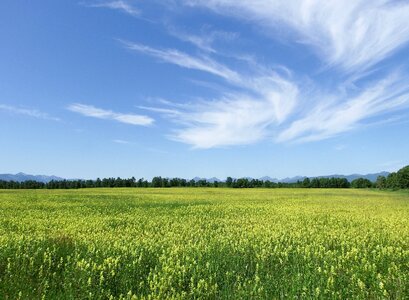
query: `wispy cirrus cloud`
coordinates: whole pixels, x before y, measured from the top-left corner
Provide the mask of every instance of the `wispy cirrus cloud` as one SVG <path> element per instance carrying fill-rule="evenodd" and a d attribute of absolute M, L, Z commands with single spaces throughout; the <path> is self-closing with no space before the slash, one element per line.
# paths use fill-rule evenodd
<path fill-rule="evenodd" d="M 278 135 L 277 140 L 279 142 L 295 141 L 298 142 L 307 142 L 325 139 L 357 128 L 363 124 L 361 123 L 373 117 L 409 107 L 409 83 L 401 81 L 401 77 L 397 74 L 393 74 L 384 79 L 377 81 L 366 87 L 357 95 L 353 96 L 349 95 L 330 95 L 336 101 L 326 102 L 322 101 L 316 106 L 305 112 L 303 117 L 297 119 Z"/>
<path fill-rule="evenodd" d="M 199 49 L 205 52 L 214 53 L 219 53 L 214 46 L 215 43 L 221 41 L 226 42 L 230 42 L 238 38 L 239 34 L 235 32 L 230 32 L 218 30 L 212 30 L 206 27 L 206 26 L 202 28 L 201 32 L 198 34 L 187 33 L 186 31 L 183 31 L 172 26 L 168 25 L 167 29 L 170 34 L 175 37 L 182 41 L 187 42 L 195 46 Z"/>
<path fill-rule="evenodd" d="M 312 1 L 306 0 L 296 0 L 292 1 L 282 0 L 259 0 L 250 2 L 245 0 L 181 0 L 185 4 L 191 6 L 203 6 L 224 15 L 228 15 L 252 21 L 259 26 L 272 28 L 273 35 L 283 35 L 283 26 L 289 29 L 285 34 L 290 35 L 292 41 L 305 44 L 314 48 L 327 64 L 338 66 L 347 71 L 353 71 L 367 69 L 390 55 L 409 41 L 409 25 L 407 21 L 409 14 L 409 3 L 405 1 L 375 0 L 374 1 L 360 0 L 333 1 L 321 0 Z"/>
<path fill-rule="evenodd" d="M 154 123 L 154 119 L 150 117 L 144 115 L 119 113 L 95 107 L 91 105 L 79 104 L 80 103 L 75 103 L 68 106 L 67 109 L 73 112 L 75 112 L 87 117 L 91 117 L 100 119 L 111 120 L 131 125 L 148 126 Z"/>
<path fill-rule="evenodd" d="M 298 90 L 297 85 L 274 72 L 259 67 L 257 73 L 241 74 L 209 57 L 194 56 L 171 49 L 165 50 L 156 49 L 148 46 L 126 42 L 128 48 L 144 54 L 156 57 L 163 61 L 189 69 L 195 69 L 215 75 L 226 80 L 241 91 L 236 93 L 225 93 L 221 98 L 185 106 L 184 110 L 171 109 L 160 107 L 141 107 L 169 116 L 178 123 L 185 124 L 186 128 L 182 130 L 176 130 L 174 134 L 170 135 L 172 139 L 187 143 L 196 148 L 206 148 L 253 143 L 262 139 L 269 135 L 268 130 L 271 124 L 280 124 L 286 119 L 296 106 Z"/>
<path fill-rule="evenodd" d="M 186 68 L 193 68 L 206 72 L 214 74 L 216 69 L 209 69 L 209 66 L 217 66 L 217 70 L 228 70 L 229 75 L 221 74 L 215 74 L 227 80 L 240 91 L 235 92 L 227 92 L 218 98 L 187 105 L 182 109 L 172 109 L 161 107 L 141 107 L 165 115 L 178 123 L 184 125 L 182 129 L 176 129 L 170 138 L 193 146 L 195 148 L 208 148 L 248 144 L 254 143 L 269 137 L 277 142 L 307 142 L 325 139 L 358 128 L 361 123 L 369 118 L 387 113 L 396 109 L 406 107 L 408 102 L 409 85 L 402 83 L 402 75 L 396 74 L 375 82 L 371 87 L 367 86 L 359 88 L 355 87 L 351 90 L 345 82 L 340 83 L 336 94 L 317 92 L 311 93 L 305 85 L 294 80 L 291 71 L 283 67 L 288 78 L 261 66 L 257 68 L 257 72 L 239 73 L 210 58 L 212 64 L 192 64 L 191 61 L 198 62 L 200 58 L 186 54 L 169 57 L 169 52 L 173 54 L 175 50 L 167 51 L 159 50 L 146 46 L 136 45 L 141 53 L 158 57 L 167 62 Z"/>
<path fill-rule="evenodd" d="M 139 16 L 140 14 L 140 10 L 134 7 L 129 1 L 121 0 L 115 0 L 111 1 L 101 1 L 93 3 L 86 4 L 86 6 L 100 8 L 106 8 L 111 9 L 118 10 L 133 16 Z"/>
<path fill-rule="evenodd" d="M 236 93 L 226 93 L 222 97 L 211 100 L 196 102 L 169 108 L 143 107 L 150 110 L 158 112 L 170 118 L 178 124 L 183 124 L 183 128 L 174 131 L 169 137 L 174 140 L 188 144 L 195 148 L 207 149 L 217 147 L 251 144 L 272 136 L 271 132 L 272 128 L 285 122 L 297 105 L 299 91 L 297 85 L 290 81 L 281 77 L 274 73 L 255 76 L 255 78 L 241 78 L 240 82 L 245 91 Z"/>
<path fill-rule="evenodd" d="M 177 65 L 184 68 L 198 70 L 206 72 L 223 78 L 229 81 L 237 82 L 240 78 L 238 73 L 208 57 L 204 56 L 199 57 L 190 55 L 186 53 L 173 49 L 158 49 L 154 48 L 144 45 L 125 41 L 121 41 L 128 49 L 144 54 L 157 58 L 161 61 Z"/>
<path fill-rule="evenodd" d="M 111 141 L 115 142 L 113 143 L 128 145 L 126 144 L 131 144 L 131 142 L 126 140 L 119 139 L 115 139 Z"/>
<path fill-rule="evenodd" d="M 179 30 L 173 29 L 171 29 L 170 32 L 171 34 L 181 40 L 192 44 L 201 50 L 202 50 L 206 52 L 216 53 L 216 51 L 213 46 L 213 37 L 209 36 L 203 36 L 188 34 Z"/>
<path fill-rule="evenodd" d="M 176 109 L 167 108 L 159 107 L 161 108 L 156 107 L 146 106 L 138 106 L 138 108 L 150 111 L 155 112 L 166 115 L 175 116 L 180 115 L 181 113 L 180 111 Z"/>
<path fill-rule="evenodd" d="M 227 95 L 220 99 L 185 105 L 184 109 L 178 109 L 176 113 L 168 114 L 164 108 L 162 112 L 172 119 L 183 125 L 182 129 L 176 130 L 169 138 L 191 145 L 195 148 L 210 148 L 237 145 L 251 144 L 266 139 L 270 139 L 278 143 L 300 143 L 316 141 L 330 138 L 361 127 L 366 124 L 376 123 L 372 118 L 409 108 L 409 84 L 399 81 L 399 75 L 394 74 L 385 79 L 379 80 L 364 88 L 356 94 L 356 90 L 337 94 L 309 93 L 302 87 L 302 91 L 293 82 L 277 77 L 275 85 L 271 83 L 259 85 L 261 93 L 255 96 L 236 94 Z M 318 97 L 314 102 L 301 103 L 312 100 L 308 97 Z"/>
<path fill-rule="evenodd" d="M 194 8 L 198 6 L 206 7 L 222 16 L 229 16 L 255 24 L 259 28 L 267 28 L 266 34 L 271 36 L 271 43 L 284 41 L 316 54 L 317 59 L 323 63 L 313 71 L 320 71 L 331 78 L 331 87 L 327 87 L 313 77 L 301 75 L 285 66 L 259 64 L 254 53 L 243 54 L 249 63 L 247 69 L 225 58 L 232 56 L 213 47 L 216 37 L 169 30 L 172 36 L 196 46 L 199 54 L 190 54 L 174 49 L 154 48 L 143 44 L 121 41 L 128 49 L 186 69 L 192 69 L 216 75 L 202 86 L 218 86 L 219 97 L 210 98 L 175 106 L 164 103 L 158 107 L 146 107 L 142 108 L 161 114 L 179 126 L 174 128 L 170 138 L 190 145 L 196 148 L 210 148 L 254 143 L 266 139 L 279 143 L 310 142 L 330 138 L 377 122 L 384 117 L 409 108 L 409 86 L 404 72 L 390 71 L 402 69 L 402 65 L 395 61 L 390 62 L 387 69 L 379 65 L 407 45 L 409 38 L 409 3 L 404 1 L 374 0 L 347 0 L 342 2 L 321 0 L 272 1 L 268 0 L 247 1 L 241 0 L 175 0 L 174 5 L 184 4 Z M 226 88 L 225 81 L 230 84 Z"/>
<path fill-rule="evenodd" d="M 42 112 L 36 109 L 25 108 L 2 104 L 0 104 L 0 110 L 5 111 L 12 114 L 18 114 L 40 119 L 56 121 L 61 121 L 61 119 L 56 117 L 51 116 L 48 114 L 44 112 Z"/>
<path fill-rule="evenodd" d="M 270 98 L 260 98 L 246 97 L 240 94 L 227 96 L 223 98 L 210 102 L 205 102 L 187 107 L 188 110 L 177 115 L 177 120 L 186 125 L 183 129 L 177 130 L 170 137 L 175 140 L 191 145 L 195 148 L 200 148 L 204 149 L 227 146 L 251 144 L 266 138 L 270 137 L 270 126 L 277 125 L 281 119 L 276 100 L 281 101 L 281 98 L 290 101 L 296 101 L 297 88 L 293 87 L 289 87 L 281 94 L 277 94 Z M 294 94 L 290 100 L 291 94 Z"/>

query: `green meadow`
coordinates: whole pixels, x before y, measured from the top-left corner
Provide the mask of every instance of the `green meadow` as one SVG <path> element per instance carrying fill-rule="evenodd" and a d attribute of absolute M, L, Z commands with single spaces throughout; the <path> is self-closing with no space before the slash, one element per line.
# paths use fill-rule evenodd
<path fill-rule="evenodd" d="M 409 192 L 344 189 L 255 189 L 187 188 L 151 189 L 125 188 L 119 189 L 44 190 L 0 190 L 0 299 L 7 299 L 409 299 Z"/>

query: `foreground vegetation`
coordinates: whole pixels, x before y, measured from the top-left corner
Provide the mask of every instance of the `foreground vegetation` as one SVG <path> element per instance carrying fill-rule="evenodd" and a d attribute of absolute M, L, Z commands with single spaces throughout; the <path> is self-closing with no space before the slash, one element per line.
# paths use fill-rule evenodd
<path fill-rule="evenodd" d="M 392 192 L 367 190 L 283 189 L 180 189 L 94 189 L 72 190 L 0 190 L 0 294 L 2 299 L 263 299 L 329 298 L 334 299 L 409 299 L 409 194 L 405 192 Z"/>

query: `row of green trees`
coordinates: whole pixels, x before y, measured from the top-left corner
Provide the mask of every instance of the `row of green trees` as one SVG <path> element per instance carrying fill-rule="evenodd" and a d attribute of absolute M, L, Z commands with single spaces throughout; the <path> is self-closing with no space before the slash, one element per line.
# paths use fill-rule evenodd
<path fill-rule="evenodd" d="M 141 188 L 154 187 L 218 187 L 243 188 L 368 188 L 391 189 L 409 189 L 409 165 L 398 171 L 390 174 L 387 177 L 379 176 L 375 183 L 365 178 L 359 178 L 350 182 L 345 178 L 306 178 L 302 181 L 290 183 L 275 182 L 244 178 L 235 179 L 228 177 L 225 182 L 209 182 L 205 179 L 197 180 L 188 180 L 181 178 L 165 178 L 158 176 L 149 181 L 142 178 L 137 180 L 133 177 L 128 179 L 116 178 L 108 178 L 92 180 L 70 180 L 52 181 L 45 183 L 34 181 L 17 182 L 15 181 L 0 181 L 0 189 L 68 189 L 91 188 L 137 187 Z"/>
<path fill-rule="evenodd" d="M 409 189 L 409 166 L 400 169 L 399 171 L 391 173 L 386 177 L 384 176 L 379 176 L 376 181 L 375 184 L 376 187 L 382 189 Z"/>

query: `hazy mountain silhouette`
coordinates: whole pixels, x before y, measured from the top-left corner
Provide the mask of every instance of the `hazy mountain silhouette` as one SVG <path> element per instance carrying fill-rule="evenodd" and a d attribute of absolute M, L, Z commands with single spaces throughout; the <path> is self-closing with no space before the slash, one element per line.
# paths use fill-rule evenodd
<path fill-rule="evenodd" d="M 47 183 L 53 180 L 63 180 L 65 179 L 60 177 L 54 176 L 38 175 L 34 175 L 26 174 L 21 172 L 17 174 L 0 174 L 0 180 L 21 182 L 30 180 L 34 181 Z"/>

